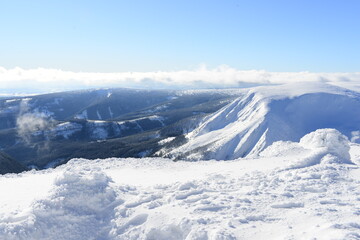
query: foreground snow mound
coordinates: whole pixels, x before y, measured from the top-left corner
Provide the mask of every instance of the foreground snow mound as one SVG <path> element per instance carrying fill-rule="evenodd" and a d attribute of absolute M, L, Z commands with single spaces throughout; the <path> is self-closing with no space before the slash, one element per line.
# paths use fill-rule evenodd
<path fill-rule="evenodd" d="M 350 138 L 355 139 L 352 135 L 360 129 L 360 112 L 355 110 L 360 108 L 360 94 L 356 92 L 322 83 L 324 84 L 293 84 L 270 87 L 254 88 L 244 95 L 205 119 L 201 125 L 192 132 L 187 135 L 188 142 L 183 146 L 169 151 L 167 156 L 176 158 L 193 160 L 202 159 L 234 159 L 247 156 L 253 156 L 257 155 L 268 146 L 277 141 L 298 141 L 305 135 L 320 128 L 335 128 Z"/>
<path fill-rule="evenodd" d="M 0 239 L 20 240 L 49 239 L 86 240 L 90 239 L 113 240 L 133 239 L 180 240 L 257 239 L 360 239 L 360 167 L 360 144 L 350 143 L 350 157 L 348 140 L 335 129 L 321 129 L 307 135 L 298 142 L 276 142 L 262 152 L 260 157 L 227 161 L 172 162 L 167 159 L 115 159 L 93 160 L 77 159 L 55 169 L 0 176 L 0 192 L 11 194 L 18 192 L 17 197 L 9 198 L 5 196 L 0 199 Z M 50 183 L 38 187 L 43 182 Z"/>
<path fill-rule="evenodd" d="M 351 163 L 350 159 L 350 155 L 349 153 L 350 147 L 348 138 L 335 129 L 320 129 L 304 136 L 300 141 L 300 145 L 305 148 L 318 150 L 318 151 L 336 156 L 342 163 Z"/>
<path fill-rule="evenodd" d="M 55 179 L 53 188 L 47 198 L 35 201 L 31 205 L 31 210 L 28 216 L 16 217 L 10 217 L 3 219 L 0 225 L 0 232 L 5 233 L 5 239 L 65 239 L 106 239 L 109 233 L 110 221 L 113 217 L 114 213 L 114 206 L 116 195 L 113 189 L 109 188 L 110 178 L 102 172 L 96 169 L 92 170 L 84 170 L 77 172 L 69 170 L 65 170 L 61 176 Z"/>
<path fill-rule="evenodd" d="M 302 137 L 299 143 L 286 141 L 279 141 L 274 143 L 259 154 L 262 157 L 268 157 L 268 158 L 281 156 L 284 157 L 291 157 L 292 167 L 295 168 L 303 168 L 322 163 L 324 164 L 333 163 L 337 163 L 354 164 L 350 159 L 350 143 L 348 138 L 335 129 L 319 129 Z"/>

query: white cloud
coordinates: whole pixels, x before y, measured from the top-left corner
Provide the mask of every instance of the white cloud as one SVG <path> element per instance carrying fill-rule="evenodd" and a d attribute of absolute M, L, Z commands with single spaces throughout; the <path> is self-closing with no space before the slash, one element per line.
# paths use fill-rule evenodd
<path fill-rule="evenodd" d="M 161 71 L 153 72 L 130 72 L 108 73 L 84 72 L 75 72 L 52 69 L 39 68 L 35 69 L 23 69 L 18 67 L 11 69 L 6 69 L 0 66 L 0 94 L 9 93 L 24 92 L 28 93 L 35 92 L 43 92 L 90 88 L 115 87 L 154 88 L 221 88 L 244 87 L 259 84 L 275 84 L 292 82 L 319 81 L 342 83 L 350 82 L 355 83 L 360 83 L 360 72 L 354 73 L 322 73 L 300 72 L 270 72 L 262 70 L 251 70 L 243 71 L 235 69 L 225 65 L 210 69 L 203 65 L 194 70 L 188 70 L 168 72 Z"/>

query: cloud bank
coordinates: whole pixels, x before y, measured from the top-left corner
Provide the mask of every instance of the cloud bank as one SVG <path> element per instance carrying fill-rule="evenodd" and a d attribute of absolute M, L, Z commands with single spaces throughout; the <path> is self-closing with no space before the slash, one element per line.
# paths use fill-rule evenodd
<path fill-rule="evenodd" d="M 301 72 L 270 72 L 263 70 L 250 70 L 244 71 L 235 69 L 225 65 L 222 65 L 218 67 L 210 69 L 205 66 L 192 70 L 175 71 L 139 72 L 100 73 L 96 72 L 75 72 L 52 69 L 39 68 L 35 69 L 23 69 L 18 67 L 11 69 L 0 67 L 0 94 L 29 93 L 39 93 L 79 89 L 121 87 L 155 89 L 186 89 L 209 88 L 230 88 L 247 87 L 256 85 L 277 84 L 296 82 L 314 82 L 355 83 L 360 83 L 360 72 L 350 73 L 323 73 Z"/>

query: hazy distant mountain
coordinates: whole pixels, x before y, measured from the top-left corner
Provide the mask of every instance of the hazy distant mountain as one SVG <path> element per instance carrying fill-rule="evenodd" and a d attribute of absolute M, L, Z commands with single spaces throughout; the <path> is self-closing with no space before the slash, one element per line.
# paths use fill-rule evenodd
<path fill-rule="evenodd" d="M 19 163 L 8 155 L 2 152 L 0 152 L 0 174 L 11 173 L 18 173 L 26 170 L 26 169 L 23 165 Z"/>
<path fill-rule="evenodd" d="M 356 109 L 360 109 L 360 94 L 355 91 L 323 83 L 313 84 L 295 84 L 237 90 L 209 90 L 181 91 L 118 89 L 106 89 L 57 93 L 26 97 L 0 99 L 0 149 L 27 166 L 38 168 L 52 167 L 65 163 L 72 158 L 143 157 L 156 156 L 190 160 L 207 159 L 233 159 L 258 154 L 275 141 L 298 141 L 304 135 L 321 128 L 335 128 L 354 142 L 360 140 L 360 113 Z"/>
<path fill-rule="evenodd" d="M 178 137 L 177 142 L 181 141 L 182 135 L 196 127 L 198 122 L 205 116 L 218 110 L 241 94 L 242 90 L 199 90 L 193 91 L 114 89 L 100 89 L 98 90 L 78 91 L 48 94 L 25 97 L 11 97 L 0 99 L 0 149 L 19 160 L 26 165 L 38 168 L 51 167 L 64 163 L 75 157 L 97 158 L 112 157 L 140 157 L 152 155 L 163 146 L 157 143 L 168 137 Z"/>

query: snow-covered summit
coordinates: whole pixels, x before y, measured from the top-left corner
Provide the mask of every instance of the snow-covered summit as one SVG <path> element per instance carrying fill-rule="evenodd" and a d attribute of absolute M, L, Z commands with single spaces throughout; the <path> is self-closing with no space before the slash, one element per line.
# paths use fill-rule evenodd
<path fill-rule="evenodd" d="M 305 135 L 320 128 L 335 128 L 350 139 L 360 128 L 360 105 L 360 96 L 358 92 L 324 83 L 312 83 L 298 84 L 283 85 L 252 88 L 246 93 L 207 118 L 194 130 L 187 135 L 188 142 L 182 146 L 169 152 L 167 156 L 190 160 L 203 159 L 234 159 L 251 155 L 257 155 L 268 146 L 277 141 L 298 141 Z"/>

